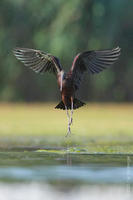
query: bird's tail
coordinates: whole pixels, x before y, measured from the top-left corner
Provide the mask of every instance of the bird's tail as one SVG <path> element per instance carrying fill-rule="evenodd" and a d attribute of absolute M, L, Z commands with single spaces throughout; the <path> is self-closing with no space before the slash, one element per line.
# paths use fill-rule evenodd
<path fill-rule="evenodd" d="M 86 103 L 82 102 L 79 100 L 75 98 L 74 97 L 73 105 L 73 109 L 78 109 L 80 107 L 84 106 L 85 104 Z M 65 110 L 65 106 L 62 100 L 55 108 L 57 109 L 61 109 Z M 71 102 L 68 106 L 67 104 L 67 108 L 68 110 L 71 109 Z"/>
<path fill-rule="evenodd" d="M 56 109 L 61 109 L 65 110 L 65 106 L 62 100 L 55 108 Z"/>

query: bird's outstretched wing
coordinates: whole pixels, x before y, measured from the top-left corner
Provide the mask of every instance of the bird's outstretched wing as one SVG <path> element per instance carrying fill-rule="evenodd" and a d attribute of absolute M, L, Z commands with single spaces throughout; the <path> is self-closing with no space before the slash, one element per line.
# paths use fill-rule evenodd
<path fill-rule="evenodd" d="M 21 61 L 24 65 L 28 67 L 37 73 L 43 73 L 48 71 L 49 72 L 53 72 L 54 74 L 58 74 L 62 69 L 61 65 L 60 64 L 59 59 L 51 55 L 46 53 L 39 50 L 30 49 L 26 48 L 16 48 L 12 50 L 17 59 Z"/>
<path fill-rule="evenodd" d="M 118 47 L 111 50 L 104 50 L 92 51 L 88 51 L 81 53 L 80 53 L 75 57 L 70 71 L 71 71 L 73 80 L 74 82 L 75 88 L 78 89 L 80 85 L 81 80 L 84 72 L 87 71 L 92 74 L 101 72 L 102 70 L 106 69 L 115 62 L 118 58 L 120 54 L 120 48 Z"/>

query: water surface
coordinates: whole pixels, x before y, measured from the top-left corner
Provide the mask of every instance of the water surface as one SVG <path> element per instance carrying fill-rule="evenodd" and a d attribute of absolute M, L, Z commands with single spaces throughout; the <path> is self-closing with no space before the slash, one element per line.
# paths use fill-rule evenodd
<path fill-rule="evenodd" d="M 62 198 L 67 199 L 67 194 L 71 195 L 69 199 L 74 199 L 78 192 L 77 200 L 82 195 L 85 200 L 89 190 L 90 199 L 98 199 L 98 193 L 103 196 L 103 200 L 106 193 L 114 194 L 118 195 L 118 199 L 131 199 L 132 194 L 133 176 L 133 154 L 107 154 L 99 153 L 90 154 L 86 152 L 82 151 L 72 151 L 72 149 L 48 148 L 44 149 L 30 148 L 28 151 L 28 148 L 20 148 L 7 151 L 0 151 L 0 195 L 4 194 L 3 200 L 12 199 L 9 197 L 16 193 L 17 199 L 21 199 L 19 195 L 23 191 L 24 194 L 30 194 L 29 199 L 35 199 L 41 200 L 42 196 L 45 194 L 47 197 L 47 199 L 60 199 L 61 195 L 63 195 Z M 35 196 L 37 196 L 32 193 L 36 193 L 39 195 L 36 199 Z M 114 196 L 110 196 L 110 200 L 114 198 Z M 5 195 L 5 191 L 7 191 L 7 196 Z M 27 198 L 23 195 L 23 199 Z"/>

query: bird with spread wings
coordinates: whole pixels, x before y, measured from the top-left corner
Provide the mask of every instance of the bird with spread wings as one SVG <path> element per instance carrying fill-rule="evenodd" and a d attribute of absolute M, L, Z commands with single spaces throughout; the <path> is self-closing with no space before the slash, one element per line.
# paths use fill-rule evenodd
<path fill-rule="evenodd" d="M 73 114 L 73 110 L 85 105 L 83 102 L 76 98 L 75 99 L 75 94 L 76 92 L 79 88 L 85 72 L 92 74 L 98 73 L 111 66 L 118 58 L 120 54 L 120 49 L 119 47 L 108 50 L 97 50 L 87 51 L 80 53 L 75 57 L 71 67 L 68 73 L 65 72 L 62 67 L 58 58 L 52 55 L 39 50 L 30 49 L 26 48 L 14 48 L 13 52 L 17 59 L 21 61 L 25 66 L 31 69 L 37 73 L 41 73 L 50 72 L 54 73 L 57 78 L 57 82 L 61 93 L 61 102 L 54 108 L 58 109 L 61 109 L 66 110 L 68 119 L 68 131 L 66 136 L 68 136 L 71 132 L 70 126 L 71 126 L 73 120 L 72 116 Z M 68 110 L 71 110 L 71 113 L 69 114 Z"/>

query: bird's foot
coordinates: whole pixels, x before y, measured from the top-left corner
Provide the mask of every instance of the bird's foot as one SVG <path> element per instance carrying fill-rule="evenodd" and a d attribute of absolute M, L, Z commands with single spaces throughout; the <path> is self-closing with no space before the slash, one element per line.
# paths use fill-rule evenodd
<path fill-rule="evenodd" d="M 67 133 L 65 137 L 67 137 L 71 135 L 71 131 L 70 124 L 71 126 L 70 122 L 68 125 L 68 129 Z"/>
<path fill-rule="evenodd" d="M 65 137 L 71 136 L 71 131 L 68 130 L 67 135 L 66 133 Z"/>

